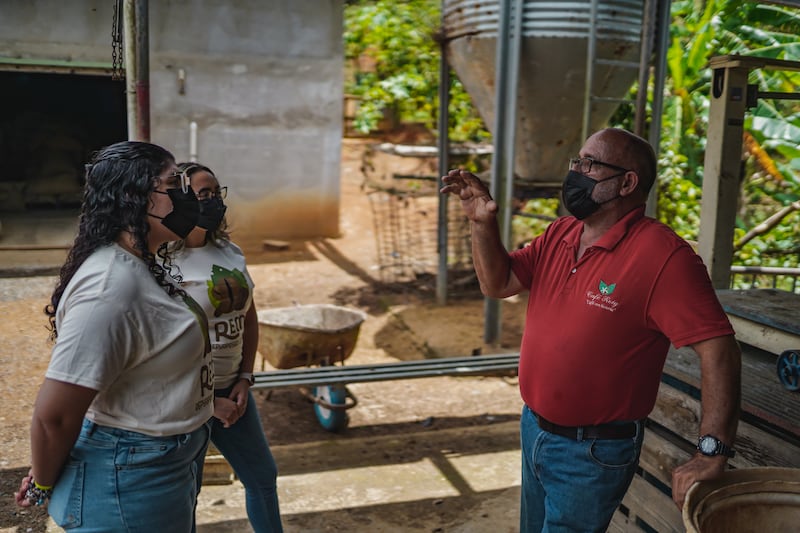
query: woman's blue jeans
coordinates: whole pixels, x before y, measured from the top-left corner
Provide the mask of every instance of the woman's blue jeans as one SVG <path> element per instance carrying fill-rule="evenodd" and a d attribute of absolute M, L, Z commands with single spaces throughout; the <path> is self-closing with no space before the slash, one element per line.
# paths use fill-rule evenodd
<path fill-rule="evenodd" d="M 554 533 L 605 532 L 632 480 L 636 470 L 643 439 L 643 423 L 639 422 L 637 434 L 630 439 L 591 439 L 575 440 L 543 431 L 538 425 L 536 417 L 528 407 L 524 405 L 521 420 L 522 476 L 520 531 L 524 533 L 541 532 Z"/>
<path fill-rule="evenodd" d="M 282 532 L 277 490 L 277 467 L 261 425 L 253 394 L 249 393 L 246 411 L 231 427 L 225 428 L 216 417 L 209 420 L 211 431 L 211 441 L 227 460 L 244 486 L 246 499 L 246 509 L 250 523 L 256 533 L 275 533 Z M 228 397 L 230 389 L 216 390 L 214 395 Z M 199 474 L 198 493 L 202 480 L 202 460 L 198 469 Z"/>
<path fill-rule="evenodd" d="M 196 459 L 203 454 L 208 442 L 208 428 L 204 425 L 192 433 L 163 437 L 154 437 L 135 432 L 98 425 L 85 419 L 79 436 L 57 483 L 48 505 L 48 512 L 58 526 L 68 530 L 100 532 L 133 532 L 152 533 L 158 531 L 188 532 L 192 529 L 196 492 Z"/>

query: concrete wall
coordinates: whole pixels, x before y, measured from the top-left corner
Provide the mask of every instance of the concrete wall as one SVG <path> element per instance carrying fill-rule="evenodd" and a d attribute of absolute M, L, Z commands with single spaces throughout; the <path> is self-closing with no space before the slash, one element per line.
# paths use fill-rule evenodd
<path fill-rule="evenodd" d="M 197 159 L 214 169 L 228 190 L 229 218 L 236 240 L 248 244 L 267 238 L 302 238 L 338 235 L 340 154 L 342 123 L 343 72 L 342 32 L 343 0 L 161 0 L 149 2 L 150 49 L 151 140 L 171 150 L 179 160 L 189 159 L 190 122 L 197 122 Z M 11 69 L 9 58 L 79 64 L 97 62 L 111 64 L 112 0 L 4 0 L 0 5 L 0 68 Z"/>

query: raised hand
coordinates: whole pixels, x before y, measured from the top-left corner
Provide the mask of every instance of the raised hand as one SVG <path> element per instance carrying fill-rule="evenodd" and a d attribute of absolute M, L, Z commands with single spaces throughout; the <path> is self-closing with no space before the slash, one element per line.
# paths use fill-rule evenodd
<path fill-rule="evenodd" d="M 471 173 L 460 169 L 453 169 L 447 175 L 442 177 L 443 187 L 439 190 L 443 194 L 456 194 L 460 198 L 465 215 L 473 222 L 485 222 L 495 219 L 498 208 L 497 203 L 492 199 L 488 189 L 478 177 Z"/>

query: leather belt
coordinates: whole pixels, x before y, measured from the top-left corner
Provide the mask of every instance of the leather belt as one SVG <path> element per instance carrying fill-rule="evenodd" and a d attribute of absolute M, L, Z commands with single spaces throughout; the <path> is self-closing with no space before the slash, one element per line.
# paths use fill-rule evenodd
<path fill-rule="evenodd" d="M 574 440 L 591 439 L 624 439 L 636 437 L 638 422 L 619 423 L 621 424 L 613 423 L 577 427 L 563 426 L 548 421 L 537 414 L 538 425 L 542 430 Z"/>

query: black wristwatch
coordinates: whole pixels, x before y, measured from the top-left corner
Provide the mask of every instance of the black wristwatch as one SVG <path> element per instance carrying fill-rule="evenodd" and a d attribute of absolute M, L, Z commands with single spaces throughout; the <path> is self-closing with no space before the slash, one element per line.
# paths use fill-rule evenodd
<path fill-rule="evenodd" d="M 722 455 L 731 458 L 735 456 L 735 451 L 730 447 L 721 442 L 719 439 L 709 434 L 700 437 L 697 444 L 697 450 L 705 456 L 713 456 Z"/>

